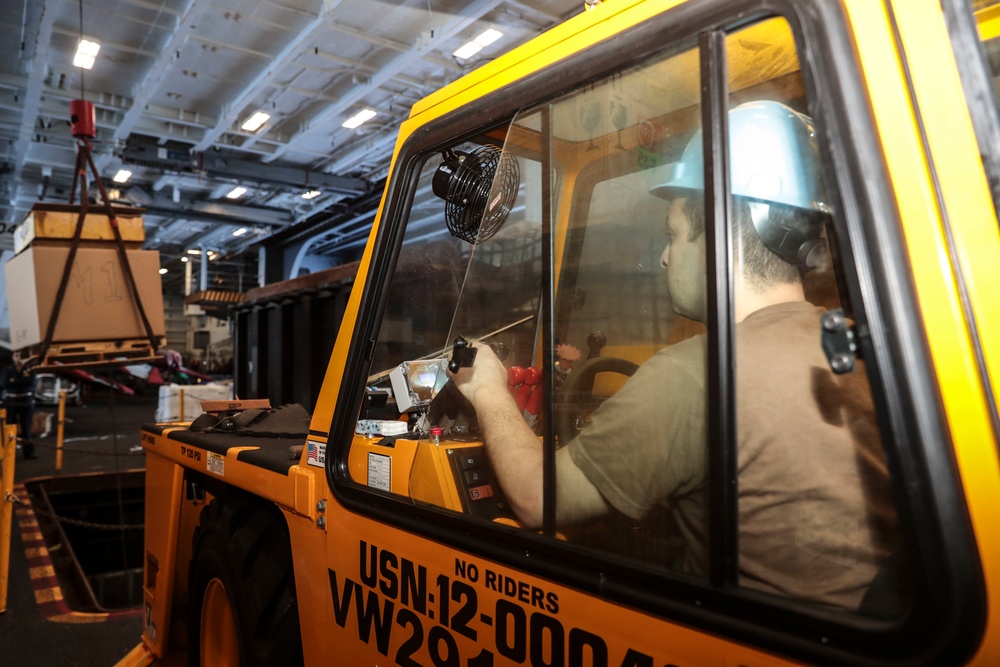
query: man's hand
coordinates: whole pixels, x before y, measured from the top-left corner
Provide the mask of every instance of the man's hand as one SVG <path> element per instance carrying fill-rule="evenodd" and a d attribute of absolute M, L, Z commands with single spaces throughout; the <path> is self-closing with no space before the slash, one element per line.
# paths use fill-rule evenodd
<path fill-rule="evenodd" d="M 542 450 L 538 439 L 527 425 L 507 387 L 507 371 L 491 349 L 480 343 L 471 343 L 478 350 L 473 366 L 460 368 L 456 374 L 448 370 L 448 375 L 473 405 L 483 434 L 487 452 L 500 484 L 513 511 L 525 526 L 534 529 L 541 526 L 542 488 Z"/>
<path fill-rule="evenodd" d="M 539 529 L 542 524 L 542 446 L 537 436 L 528 426 L 507 386 L 507 371 L 489 346 L 472 342 L 477 349 L 476 359 L 471 367 L 460 368 L 457 373 L 448 372 L 449 377 L 473 405 L 483 434 L 487 453 L 509 504 L 518 518 L 529 529 Z M 557 521 L 573 522 L 605 514 L 610 510 L 606 500 L 576 466 L 564 447 L 557 454 Z"/>
<path fill-rule="evenodd" d="M 484 397 L 496 391 L 507 392 L 507 371 L 489 346 L 476 342 L 470 343 L 477 351 L 475 362 L 471 367 L 461 367 L 457 373 L 453 373 L 449 370 L 447 374 L 478 411 L 477 397 L 481 402 Z"/>

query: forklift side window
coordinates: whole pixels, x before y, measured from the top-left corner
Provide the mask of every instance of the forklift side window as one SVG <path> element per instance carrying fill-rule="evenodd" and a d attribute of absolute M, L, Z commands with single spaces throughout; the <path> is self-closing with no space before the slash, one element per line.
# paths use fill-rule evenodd
<path fill-rule="evenodd" d="M 650 192 L 675 169 L 683 150 L 700 126 L 699 53 L 694 47 L 640 64 L 554 102 L 551 109 L 552 161 L 571 166 L 572 200 L 557 218 L 558 277 L 554 302 L 555 390 L 551 411 L 556 442 L 556 525 L 561 534 L 576 546 L 608 552 L 691 574 L 705 573 L 703 550 L 689 549 L 683 536 L 705 534 L 707 517 L 704 495 L 706 372 L 704 327 L 690 301 L 705 292 L 705 244 L 668 215 L 670 202 Z M 589 483 L 602 495 L 603 502 L 588 504 L 579 483 Z M 674 501 L 667 505 L 655 500 L 666 484 L 675 485 Z M 701 204 L 701 195 L 691 193 L 690 200 Z M 669 462 L 660 454 L 672 452 Z"/>
<path fill-rule="evenodd" d="M 388 292 L 387 307 L 383 314 L 373 358 L 372 370 L 390 369 L 403 361 L 423 358 L 430 353 L 442 351 L 445 347 L 459 288 L 459 282 L 468 260 L 460 241 L 449 236 L 444 227 L 440 204 L 431 191 L 431 181 L 438 162 L 432 157 L 423 164 L 411 207 L 405 235 Z"/>
<path fill-rule="evenodd" d="M 865 613 L 900 613 L 899 590 L 873 587 L 877 575 L 897 565 L 898 529 L 886 463 L 865 360 L 856 358 L 851 372 L 837 373 L 821 347 L 821 319 L 851 308 L 841 300 L 836 267 L 828 243 L 838 212 L 832 209 L 831 180 L 824 172 L 790 28 L 783 19 L 773 19 L 726 36 L 730 97 L 728 119 L 735 368 L 735 444 L 736 450 L 739 584 L 753 589 Z M 747 74 L 758 67 L 771 71 L 770 81 L 747 81 Z"/>
<path fill-rule="evenodd" d="M 514 126 L 500 127 L 426 157 L 421 165 L 374 348 L 371 370 L 348 461 L 353 479 L 364 486 L 401 495 L 412 501 L 493 520 L 505 514 L 502 496 L 485 467 L 473 465 L 485 460 L 473 411 L 467 409 L 445 371 L 457 337 L 489 343 L 508 364 L 532 368 L 536 360 L 541 260 L 540 171 L 537 133 Z M 491 228 L 490 213 L 502 209 L 504 213 Z"/>

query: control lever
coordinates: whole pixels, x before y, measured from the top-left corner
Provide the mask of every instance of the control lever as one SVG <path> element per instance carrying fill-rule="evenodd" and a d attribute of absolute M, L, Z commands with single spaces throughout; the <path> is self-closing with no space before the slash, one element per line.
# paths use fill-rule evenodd
<path fill-rule="evenodd" d="M 454 341 L 452 356 L 448 363 L 448 370 L 453 374 L 457 373 L 461 367 L 471 367 L 474 363 L 478 350 L 469 344 L 467 340 L 460 336 Z"/>
<path fill-rule="evenodd" d="M 607 337 L 602 331 L 596 331 L 587 336 L 588 352 L 587 360 L 599 357 L 602 349 L 607 345 Z"/>

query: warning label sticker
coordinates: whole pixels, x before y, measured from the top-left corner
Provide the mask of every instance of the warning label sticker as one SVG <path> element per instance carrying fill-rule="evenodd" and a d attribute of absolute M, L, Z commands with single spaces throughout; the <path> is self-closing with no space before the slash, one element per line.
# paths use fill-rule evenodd
<path fill-rule="evenodd" d="M 390 491 L 391 483 L 391 460 L 389 456 L 369 452 L 368 457 L 368 486 L 377 489 L 385 491 Z"/>
<path fill-rule="evenodd" d="M 221 477 L 224 476 L 225 459 L 222 455 L 208 451 L 207 462 L 207 469 L 208 471 Z"/>

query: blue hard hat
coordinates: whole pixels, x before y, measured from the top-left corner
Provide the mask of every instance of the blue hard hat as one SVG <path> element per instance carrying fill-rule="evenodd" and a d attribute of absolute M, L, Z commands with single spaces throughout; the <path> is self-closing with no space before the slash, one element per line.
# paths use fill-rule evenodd
<path fill-rule="evenodd" d="M 826 191 L 820 171 L 818 155 L 812 119 L 781 103 L 770 101 L 755 101 L 742 104 L 730 110 L 728 117 L 730 180 L 732 195 L 762 202 L 780 204 L 824 213 L 828 211 Z M 692 191 L 704 191 L 703 173 L 702 132 L 698 130 L 689 142 L 680 160 L 674 165 L 669 179 L 651 189 L 650 193 L 665 199 L 685 196 Z"/>

